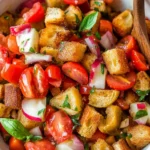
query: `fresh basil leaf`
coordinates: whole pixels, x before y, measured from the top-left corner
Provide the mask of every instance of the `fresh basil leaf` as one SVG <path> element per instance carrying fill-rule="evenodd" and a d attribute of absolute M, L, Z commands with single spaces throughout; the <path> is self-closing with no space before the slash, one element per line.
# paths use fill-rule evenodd
<path fill-rule="evenodd" d="M 95 87 L 92 87 L 91 91 L 90 89 L 90 94 L 93 94 L 95 91 Z"/>
<path fill-rule="evenodd" d="M 41 115 L 43 112 L 44 114 L 45 108 L 44 108 L 38 111 L 38 115 Z"/>
<path fill-rule="evenodd" d="M 31 53 L 34 53 L 35 51 L 31 46 L 29 50 Z"/>
<path fill-rule="evenodd" d="M 104 64 L 101 64 L 101 73 L 104 74 Z"/>
<path fill-rule="evenodd" d="M 120 135 L 119 137 L 118 135 L 119 140 L 121 138 L 125 139 L 128 138 L 132 138 L 132 134 L 124 132 L 123 131 Z"/>
<path fill-rule="evenodd" d="M 101 40 L 101 36 L 99 32 L 96 32 L 95 35 L 98 40 Z"/>
<path fill-rule="evenodd" d="M 93 9 L 98 12 L 99 12 L 99 9 L 96 7 Z"/>
<path fill-rule="evenodd" d="M 62 107 L 67 108 L 71 108 L 71 107 L 68 100 L 69 100 L 68 94 L 67 96 L 66 94 L 65 100 L 62 106 Z"/>
<path fill-rule="evenodd" d="M 80 126 L 79 120 L 80 116 L 80 114 L 77 114 L 73 116 L 72 115 L 71 119 L 74 125 L 73 128 L 74 131 L 78 126 Z"/>
<path fill-rule="evenodd" d="M 80 24 L 80 20 L 77 14 L 74 14 L 76 18 L 76 23 L 79 24 Z"/>
<path fill-rule="evenodd" d="M 139 110 L 135 115 L 134 120 L 135 118 L 135 120 L 148 115 L 147 111 L 145 110 Z"/>
<path fill-rule="evenodd" d="M 95 13 L 90 14 L 86 16 L 85 16 L 80 25 L 79 30 L 80 32 L 85 30 L 89 30 L 93 27 L 97 20 L 98 12 L 93 12 Z"/>
<path fill-rule="evenodd" d="M 139 101 L 143 101 L 145 98 L 150 92 L 150 90 L 145 91 L 137 90 L 136 91 L 137 95 L 140 97 L 139 100 Z"/>
<path fill-rule="evenodd" d="M 98 6 L 102 5 L 101 4 L 101 2 L 95 1 L 94 3 Z"/>
<path fill-rule="evenodd" d="M 32 141 L 35 141 L 43 139 L 42 138 L 42 136 L 33 136 L 29 139 Z"/>

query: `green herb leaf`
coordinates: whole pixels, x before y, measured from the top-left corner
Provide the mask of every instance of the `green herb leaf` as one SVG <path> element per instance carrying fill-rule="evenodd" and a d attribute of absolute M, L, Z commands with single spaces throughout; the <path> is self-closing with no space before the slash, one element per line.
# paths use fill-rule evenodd
<path fill-rule="evenodd" d="M 124 139 L 128 138 L 132 138 L 132 134 L 124 132 L 123 131 L 120 135 L 119 137 L 118 135 L 118 139 L 123 138 Z"/>
<path fill-rule="evenodd" d="M 95 13 L 90 14 L 86 16 L 85 16 L 80 25 L 79 30 L 80 31 L 89 30 L 93 27 L 97 20 L 98 12 L 93 12 Z"/>
<path fill-rule="evenodd" d="M 69 100 L 68 94 L 67 96 L 66 94 L 65 100 L 62 106 L 62 107 L 67 108 L 71 108 L 71 107 L 68 100 Z"/>
<path fill-rule="evenodd" d="M 96 32 L 95 35 L 98 40 L 101 40 L 101 36 L 99 32 Z"/>
<path fill-rule="evenodd" d="M 101 64 L 101 73 L 104 74 L 104 64 Z"/>
<path fill-rule="evenodd" d="M 23 52 L 24 50 L 24 48 L 20 48 L 20 51 Z"/>
<path fill-rule="evenodd" d="M 44 114 L 45 108 L 44 108 L 38 111 L 38 115 L 41 115 L 43 112 Z"/>
<path fill-rule="evenodd" d="M 96 7 L 93 9 L 98 12 L 99 12 L 99 9 Z"/>
<path fill-rule="evenodd" d="M 31 46 L 29 50 L 31 53 L 35 53 L 35 51 Z"/>
<path fill-rule="evenodd" d="M 4 16 L 4 19 L 9 20 L 9 16 Z"/>
<path fill-rule="evenodd" d="M 136 91 L 137 95 L 140 96 L 139 101 L 143 101 L 145 98 L 150 92 L 150 90 L 145 91 L 137 90 Z"/>
<path fill-rule="evenodd" d="M 80 24 L 80 20 L 77 14 L 74 14 L 76 18 L 76 23 L 79 24 Z"/>
<path fill-rule="evenodd" d="M 35 139 L 39 140 L 39 138 L 36 138 L 25 128 L 24 127 L 19 121 L 15 119 L 1 118 L 0 117 L 0 121 L 2 125 L 9 134 L 14 137 L 20 140 L 27 141 L 34 139 Z M 42 137 L 40 138 L 41 139 L 42 139 Z"/>
<path fill-rule="evenodd" d="M 93 33 L 89 32 L 85 35 L 87 36 L 91 36 L 92 34 Z"/>
<path fill-rule="evenodd" d="M 77 111 L 78 111 L 78 108 L 76 106 L 74 110 Z"/>
<path fill-rule="evenodd" d="M 98 6 L 102 5 L 101 4 L 101 2 L 95 1 L 94 3 Z"/>
<path fill-rule="evenodd" d="M 91 91 L 90 89 L 90 94 L 93 94 L 95 91 L 95 87 L 92 87 Z"/>
<path fill-rule="evenodd" d="M 139 110 L 136 114 L 134 118 L 135 120 L 148 115 L 147 111 L 145 110 Z"/>
<path fill-rule="evenodd" d="M 84 146 L 84 150 L 89 150 L 89 147 L 88 143 L 85 143 Z"/>
<path fill-rule="evenodd" d="M 41 139 L 43 138 L 40 136 L 33 136 L 29 139 L 32 141 L 42 140 Z"/>
<path fill-rule="evenodd" d="M 72 115 L 71 119 L 74 125 L 73 128 L 74 131 L 76 128 L 76 127 L 80 126 L 79 120 L 80 116 L 80 114 L 77 114 L 73 116 Z"/>

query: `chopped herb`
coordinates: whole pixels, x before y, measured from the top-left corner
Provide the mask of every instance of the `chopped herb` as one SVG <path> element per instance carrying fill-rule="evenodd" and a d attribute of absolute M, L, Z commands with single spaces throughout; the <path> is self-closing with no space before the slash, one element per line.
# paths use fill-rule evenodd
<path fill-rule="evenodd" d="M 101 36 L 99 32 L 96 32 L 95 35 L 98 40 L 101 40 Z"/>
<path fill-rule="evenodd" d="M 135 115 L 134 120 L 135 118 L 135 120 L 148 115 L 147 111 L 145 110 L 139 110 Z"/>
<path fill-rule="evenodd" d="M 78 125 L 79 127 L 80 125 L 79 121 L 80 115 L 80 114 L 77 114 L 73 116 L 72 115 L 71 119 L 74 125 L 73 128 L 74 131 Z"/>
<path fill-rule="evenodd" d="M 74 14 L 76 18 L 76 23 L 79 24 L 80 24 L 80 20 L 77 14 Z"/>
<path fill-rule="evenodd" d="M 123 138 L 124 139 L 128 138 L 132 138 L 132 134 L 124 132 L 122 132 L 119 137 L 118 135 L 118 138 Z"/>
<path fill-rule="evenodd" d="M 95 91 L 95 87 L 92 87 L 91 91 L 90 89 L 90 94 L 93 94 Z"/>
<path fill-rule="evenodd" d="M 41 115 L 43 112 L 44 114 L 45 108 L 44 108 L 38 111 L 38 115 Z"/>
<path fill-rule="evenodd" d="M 143 101 L 145 98 L 150 92 L 150 90 L 145 91 L 137 90 L 136 91 L 137 95 L 140 97 L 139 100 L 139 101 Z"/>
<path fill-rule="evenodd" d="M 29 50 L 31 53 L 35 53 L 35 51 L 31 46 Z"/>
<path fill-rule="evenodd" d="M 85 35 L 87 36 L 91 36 L 92 34 L 93 33 L 89 32 Z"/>
<path fill-rule="evenodd" d="M 9 18 L 9 16 L 4 16 L 4 19 L 8 20 Z"/>
<path fill-rule="evenodd" d="M 89 150 L 89 147 L 88 143 L 85 143 L 84 146 L 84 150 Z"/>
<path fill-rule="evenodd" d="M 70 11 L 66 10 L 68 11 L 65 11 L 65 15 L 66 14 Z"/>
<path fill-rule="evenodd" d="M 59 51 L 62 51 L 64 48 L 64 42 L 63 40 L 60 44 Z"/>
<path fill-rule="evenodd" d="M 78 108 L 76 106 L 74 110 L 77 111 L 78 111 Z"/>
<path fill-rule="evenodd" d="M 24 44 L 25 41 L 22 41 L 21 44 Z"/>
<path fill-rule="evenodd" d="M 66 95 L 65 100 L 62 106 L 62 107 L 67 108 L 71 108 L 71 107 L 68 101 L 69 99 L 68 95 Z"/>
<path fill-rule="evenodd" d="M 94 9 L 95 11 L 99 11 L 99 9 L 95 7 Z"/>
<path fill-rule="evenodd" d="M 101 4 L 101 2 L 95 1 L 94 3 L 98 6 L 102 5 Z"/>
<path fill-rule="evenodd" d="M 24 48 L 20 48 L 20 51 L 23 52 L 24 50 Z"/>
<path fill-rule="evenodd" d="M 101 64 L 101 73 L 104 74 L 104 64 Z"/>

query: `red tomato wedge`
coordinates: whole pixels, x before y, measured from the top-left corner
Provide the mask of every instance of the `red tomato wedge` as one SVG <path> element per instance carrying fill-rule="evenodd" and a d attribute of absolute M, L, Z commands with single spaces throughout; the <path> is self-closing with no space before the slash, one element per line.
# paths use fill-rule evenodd
<path fill-rule="evenodd" d="M 92 88 L 87 85 L 81 85 L 79 88 L 80 93 L 84 95 L 89 95 L 91 90 L 91 89 Z"/>
<path fill-rule="evenodd" d="M 42 21 L 44 19 L 44 15 L 45 15 L 44 9 L 41 4 L 40 2 L 36 2 L 30 10 L 23 14 L 23 19 L 28 23 L 34 23 Z"/>
<path fill-rule="evenodd" d="M 51 142 L 45 139 L 42 140 L 33 142 L 29 142 L 25 143 L 25 146 L 26 150 L 55 150 L 55 146 L 51 144 Z M 19 148 L 18 150 L 20 150 Z"/>
<path fill-rule="evenodd" d="M 145 71 L 149 69 L 149 67 L 146 63 L 146 61 L 143 55 L 140 53 L 134 50 L 131 52 L 131 59 L 134 66 L 138 71 Z"/>
<path fill-rule="evenodd" d="M 110 4 L 115 0 L 104 0 L 105 3 Z"/>
<path fill-rule="evenodd" d="M 130 72 L 128 73 L 123 76 L 119 75 L 121 76 L 117 75 L 107 75 L 106 80 L 107 83 L 109 87 L 116 90 L 120 90 L 120 91 L 129 89 L 133 87 L 136 81 L 136 76 L 135 72 Z"/>
<path fill-rule="evenodd" d="M 67 4 L 77 5 L 80 5 L 86 2 L 88 0 L 65 0 L 63 1 Z"/>
<path fill-rule="evenodd" d="M 73 80 L 67 77 L 64 77 L 62 82 L 62 86 L 63 90 L 67 90 L 65 89 L 69 88 L 73 86 L 76 86 L 77 84 L 78 83 Z"/>
<path fill-rule="evenodd" d="M 46 106 L 45 116 L 45 120 L 49 120 L 49 117 L 55 112 L 56 112 L 54 108 L 53 108 L 49 105 Z"/>
<path fill-rule="evenodd" d="M 62 69 L 65 75 L 76 81 L 82 85 L 84 85 L 88 84 L 88 74 L 86 70 L 85 70 L 83 66 L 78 63 L 74 62 L 69 62 L 65 63 L 62 67 Z"/>
<path fill-rule="evenodd" d="M 51 117 L 46 121 L 46 125 L 45 130 L 46 136 L 51 135 L 49 136 L 53 136 L 54 140 L 58 143 L 60 143 L 70 138 L 71 138 L 72 134 L 72 130 L 73 126 L 72 122 L 68 115 L 64 112 L 60 110 L 54 113 L 52 113 Z"/>

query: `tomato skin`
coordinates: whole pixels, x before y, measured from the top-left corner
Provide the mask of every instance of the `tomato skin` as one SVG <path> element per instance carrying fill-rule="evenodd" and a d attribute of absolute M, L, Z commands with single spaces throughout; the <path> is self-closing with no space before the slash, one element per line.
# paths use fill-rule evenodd
<path fill-rule="evenodd" d="M 25 68 L 24 66 L 11 64 L 7 63 L 5 63 L 2 70 L 1 71 L 1 77 L 9 82 L 16 84 L 20 83 L 19 82 L 19 79 L 21 75 Z"/>
<path fill-rule="evenodd" d="M 25 150 L 24 143 L 20 140 L 17 139 L 13 137 L 11 137 L 11 139 L 9 141 L 9 149 L 12 150 Z"/>
<path fill-rule="evenodd" d="M 44 139 L 42 140 L 33 142 L 29 142 L 25 143 L 25 146 L 26 150 L 55 150 L 55 146 L 51 144 L 51 142 L 46 139 Z M 19 148 L 18 150 L 20 150 Z"/>
<path fill-rule="evenodd" d="M 89 95 L 91 90 L 91 89 L 92 88 L 87 85 L 81 85 L 79 89 L 80 93 L 84 95 Z"/>
<path fill-rule="evenodd" d="M 62 75 L 61 71 L 59 67 L 55 65 L 51 65 L 47 67 L 46 70 L 45 70 L 48 77 L 49 84 L 50 84 L 56 87 L 60 87 L 62 80 Z"/>
<path fill-rule="evenodd" d="M 88 84 L 88 74 L 86 70 L 85 70 L 83 66 L 78 63 L 74 62 L 69 62 L 65 63 L 62 67 L 62 69 L 65 75 L 76 81 L 82 85 L 84 85 Z"/>
<path fill-rule="evenodd" d="M 69 88 L 77 85 L 77 83 L 73 80 L 67 77 L 64 77 L 62 84 L 63 91 L 64 90 L 65 90 Z"/>
<path fill-rule="evenodd" d="M 146 61 L 143 55 L 140 53 L 134 50 L 131 52 L 131 59 L 134 66 L 138 71 L 145 71 L 149 69 L 149 67 L 146 63 Z"/>
<path fill-rule="evenodd" d="M 116 47 L 119 48 L 124 49 L 126 53 L 127 58 L 130 59 L 131 59 L 131 54 L 132 50 L 134 50 L 138 51 L 138 46 L 136 41 L 134 37 L 130 35 L 129 35 L 127 36 L 126 36 L 122 39 L 120 40 Z"/>
<path fill-rule="evenodd" d="M 34 23 L 42 21 L 44 18 L 44 13 L 45 15 L 44 9 L 41 4 L 40 2 L 35 2 L 37 3 L 34 3 L 33 7 L 27 12 L 23 14 L 23 19 L 28 23 Z"/>
<path fill-rule="evenodd" d="M 86 2 L 88 0 L 65 0 L 63 1 L 67 4 L 77 5 L 80 5 Z"/>
<path fill-rule="evenodd" d="M 128 105 L 124 99 L 120 98 L 121 99 L 118 99 L 114 102 L 120 107 L 121 107 L 122 110 L 128 110 L 130 106 Z"/>
<path fill-rule="evenodd" d="M 72 131 L 73 125 L 71 120 L 67 114 L 61 110 L 58 111 L 52 114 L 48 121 L 46 121 L 46 125 L 45 130 L 46 136 L 52 136 L 57 143 L 60 143 L 70 138 L 71 138 L 72 134 Z"/>
<path fill-rule="evenodd" d="M 19 48 L 17 44 L 16 37 L 17 36 L 11 35 L 8 36 L 7 45 L 8 49 L 12 52 L 16 54 L 22 54 L 19 52 Z"/>
<path fill-rule="evenodd" d="M 111 88 L 116 90 L 120 90 L 120 91 L 129 89 L 133 87 L 136 81 L 136 76 L 135 72 L 131 71 L 133 72 L 130 72 L 126 74 L 125 75 L 125 76 L 109 75 L 107 75 L 106 79 L 107 85 Z"/>
<path fill-rule="evenodd" d="M 104 0 L 105 3 L 110 4 L 115 0 Z"/>
<path fill-rule="evenodd" d="M 34 67 L 31 67 L 24 70 L 21 75 L 19 81 L 19 85 L 21 90 L 23 94 L 26 98 L 41 98 L 45 97 L 48 91 L 48 78 L 45 72 L 42 67 L 38 64 L 35 64 Z"/>
<path fill-rule="evenodd" d="M 55 112 L 56 112 L 54 108 L 53 108 L 49 105 L 47 105 L 46 108 L 45 115 L 45 119 L 46 121 L 49 120 L 50 116 Z"/>

